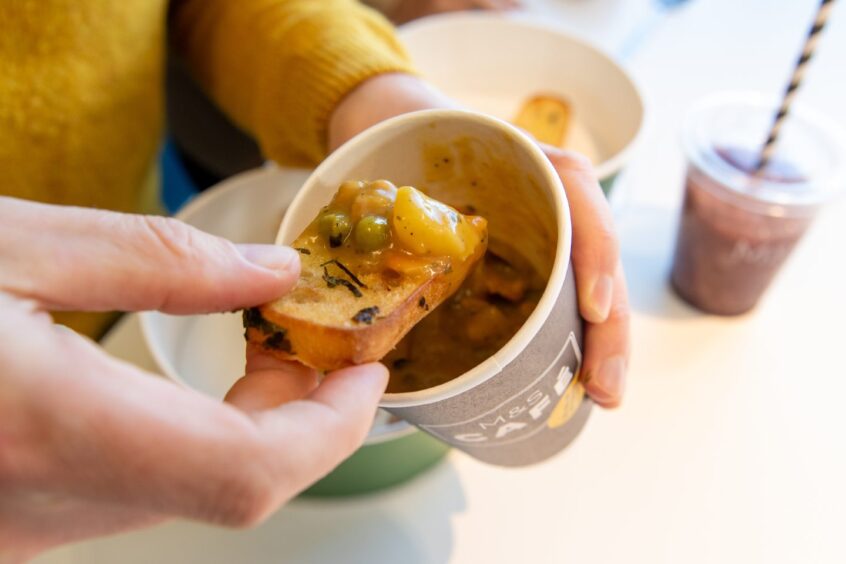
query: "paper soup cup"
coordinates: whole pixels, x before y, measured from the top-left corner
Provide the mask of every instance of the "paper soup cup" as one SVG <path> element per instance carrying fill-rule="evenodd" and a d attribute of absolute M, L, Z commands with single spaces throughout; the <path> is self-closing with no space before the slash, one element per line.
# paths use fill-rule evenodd
<path fill-rule="evenodd" d="M 575 285 L 570 267 L 571 229 L 569 210 L 562 184 L 548 160 L 530 139 L 514 127 L 496 118 L 461 110 L 433 110 L 398 116 L 362 133 L 335 152 L 314 171 L 289 207 L 281 225 L 276 243 L 290 244 L 328 202 L 344 180 L 386 178 L 398 185 L 413 185 L 454 206 L 473 205 L 489 221 L 491 249 L 503 245 L 515 247 L 548 281 L 536 309 L 509 342 L 484 362 L 449 382 L 420 391 L 384 394 L 380 406 L 419 428 L 485 462 L 509 466 L 525 465 L 540 461 L 560 451 L 579 433 L 589 414 L 591 404 L 576 377 L 581 363 L 582 321 L 578 314 Z"/>

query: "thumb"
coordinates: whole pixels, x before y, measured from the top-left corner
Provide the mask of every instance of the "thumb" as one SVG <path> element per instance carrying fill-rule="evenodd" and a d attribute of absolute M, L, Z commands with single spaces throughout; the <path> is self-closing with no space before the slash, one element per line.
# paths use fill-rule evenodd
<path fill-rule="evenodd" d="M 237 381 L 226 394 L 224 400 L 247 412 L 260 411 L 273 408 L 285 403 L 304 398 L 317 388 L 319 380 L 318 372 L 299 363 L 290 361 L 283 361 L 263 352 L 257 346 L 248 344 L 247 355 L 246 374 Z"/>
<path fill-rule="evenodd" d="M 271 245 L 236 245 L 170 218 L 125 214 L 80 208 L 47 205 L 0 197 L 0 289 L 36 300 L 44 307 L 52 309 L 109 310 L 131 311 L 153 309 L 180 314 L 232 310 L 268 301 L 285 293 L 294 285 L 299 274 L 299 256 L 290 248 Z"/>
<path fill-rule="evenodd" d="M 316 389 L 302 400 L 285 403 L 274 409 L 254 414 L 255 419 L 271 445 L 277 445 L 278 459 L 284 465 L 286 482 L 295 492 L 303 489 L 328 472 L 351 454 L 361 445 L 373 423 L 379 400 L 387 386 L 388 370 L 381 364 L 375 363 L 344 368 L 327 374 Z"/>

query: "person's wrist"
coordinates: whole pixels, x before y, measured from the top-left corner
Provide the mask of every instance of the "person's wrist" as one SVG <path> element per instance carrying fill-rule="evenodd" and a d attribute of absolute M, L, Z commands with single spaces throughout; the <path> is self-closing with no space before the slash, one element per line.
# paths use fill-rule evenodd
<path fill-rule="evenodd" d="M 384 120 L 401 114 L 426 109 L 458 107 L 455 102 L 418 77 L 402 73 L 390 73 L 374 76 L 364 81 L 346 95 L 338 104 L 330 117 L 328 132 L 328 149 L 332 151 L 360 132 Z"/>

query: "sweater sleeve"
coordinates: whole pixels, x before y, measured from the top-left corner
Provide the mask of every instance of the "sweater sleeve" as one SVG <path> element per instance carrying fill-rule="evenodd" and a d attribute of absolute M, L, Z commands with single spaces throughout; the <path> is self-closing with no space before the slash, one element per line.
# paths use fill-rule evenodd
<path fill-rule="evenodd" d="M 376 12 L 352 0 L 182 0 L 175 4 L 172 15 L 172 41 L 200 84 L 220 107 L 241 127 L 255 137 L 267 157 L 286 165 L 313 165 L 325 156 L 329 118 L 334 108 L 344 95 L 368 78 L 387 72 L 413 72 L 408 56 L 394 35 L 392 26 Z"/>

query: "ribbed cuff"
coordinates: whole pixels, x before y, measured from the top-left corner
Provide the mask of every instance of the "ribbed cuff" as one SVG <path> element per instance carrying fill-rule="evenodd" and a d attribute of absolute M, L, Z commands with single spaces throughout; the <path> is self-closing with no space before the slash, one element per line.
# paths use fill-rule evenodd
<path fill-rule="evenodd" d="M 263 78 L 260 82 L 261 93 L 256 109 L 259 115 L 254 116 L 254 127 L 265 155 L 283 164 L 312 165 L 323 159 L 327 151 L 328 124 L 333 110 L 345 95 L 367 79 L 377 75 L 394 72 L 413 73 L 413 68 L 405 52 L 394 36 L 389 24 L 362 7 L 354 12 L 332 18 L 340 18 L 318 29 L 314 22 L 304 24 L 289 37 L 285 38 L 289 51 L 286 56 L 263 68 Z"/>

